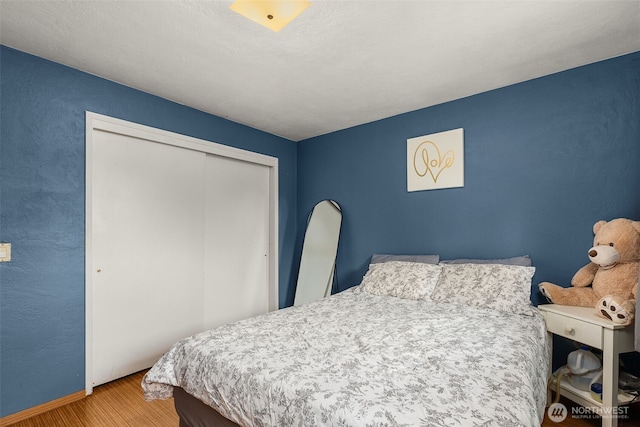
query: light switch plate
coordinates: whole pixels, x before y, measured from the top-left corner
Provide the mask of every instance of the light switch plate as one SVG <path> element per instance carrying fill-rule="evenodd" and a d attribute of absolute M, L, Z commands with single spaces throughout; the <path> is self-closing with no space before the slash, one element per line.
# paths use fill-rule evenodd
<path fill-rule="evenodd" d="M 11 261 L 11 243 L 0 243 L 0 262 L 6 262 Z"/>

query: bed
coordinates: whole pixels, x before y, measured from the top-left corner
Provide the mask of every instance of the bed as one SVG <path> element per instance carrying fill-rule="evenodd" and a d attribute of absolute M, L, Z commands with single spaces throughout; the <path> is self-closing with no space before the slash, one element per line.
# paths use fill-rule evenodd
<path fill-rule="evenodd" d="M 390 261 L 371 265 L 361 284 L 333 296 L 301 306 L 287 308 L 210 330 L 178 341 L 146 374 L 141 384 L 147 400 L 174 398 L 181 427 L 221 426 L 470 426 L 474 425 L 539 426 L 544 416 L 549 349 L 544 321 L 538 310 L 529 303 L 533 267 L 492 263 L 431 264 L 418 262 Z"/>

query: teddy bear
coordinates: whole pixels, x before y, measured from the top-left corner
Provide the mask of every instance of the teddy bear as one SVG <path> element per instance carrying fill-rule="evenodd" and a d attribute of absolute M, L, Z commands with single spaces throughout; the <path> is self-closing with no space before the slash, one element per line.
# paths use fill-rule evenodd
<path fill-rule="evenodd" d="M 640 221 L 620 218 L 609 221 L 597 221 L 593 227 L 594 236 L 594 246 L 587 251 L 591 262 L 578 270 L 572 278 L 571 287 L 566 288 L 547 282 L 539 283 L 539 290 L 551 302 L 556 304 L 589 307 L 595 307 L 597 314 L 608 319 L 617 324 L 629 325 L 634 317 L 638 287 L 640 264 Z"/>

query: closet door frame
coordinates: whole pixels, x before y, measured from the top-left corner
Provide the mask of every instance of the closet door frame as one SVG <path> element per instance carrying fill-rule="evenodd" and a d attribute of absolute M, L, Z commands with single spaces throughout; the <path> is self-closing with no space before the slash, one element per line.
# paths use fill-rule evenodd
<path fill-rule="evenodd" d="M 87 396 L 93 392 L 92 347 L 93 335 L 92 331 L 93 309 L 93 277 L 92 239 L 93 221 L 92 198 L 93 194 L 92 171 L 92 143 L 94 131 L 110 132 L 159 143 L 265 166 L 269 168 L 269 223 L 268 266 L 268 306 L 269 312 L 278 309 L 278 190 L 278 159 L 273 157 L 179 134 L 87 111 L 86 112 L 85 154 L 86 158 L 85 211 L 85 392 Z"/>

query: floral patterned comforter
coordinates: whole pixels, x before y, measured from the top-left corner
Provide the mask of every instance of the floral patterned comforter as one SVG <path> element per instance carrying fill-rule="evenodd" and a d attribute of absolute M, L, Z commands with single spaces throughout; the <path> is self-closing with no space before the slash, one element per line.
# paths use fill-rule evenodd
<path fill-rule="evenodd" d="M 353 289 L 303 306 L 288 308 L 214 329 L 179 341 L 145 375 L 142 385 L 147 401 L 172 397 L 173 386 L 179 386 L 241 426 L 494 426 L 540 426 L 545 408 L 548 353 L 547 336 L 542 316 L 534 309 L 533 316 L 510 314 L 479 308 L 374 295 Z"/>

